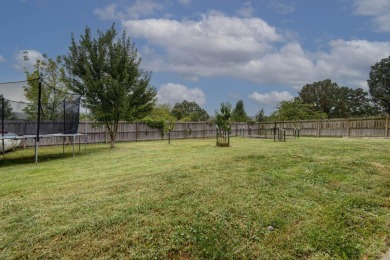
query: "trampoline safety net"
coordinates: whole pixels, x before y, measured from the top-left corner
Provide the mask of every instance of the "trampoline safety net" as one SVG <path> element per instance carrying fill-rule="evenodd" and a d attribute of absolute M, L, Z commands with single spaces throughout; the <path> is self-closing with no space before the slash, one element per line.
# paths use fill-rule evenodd
<path fill-rule="evenodd" d="M 14 133 L 18 135 L 36 135 L 39 129 L 39 135 L 54 134 L 75 134 L 78 130 L 80 106 L 80 102 L 81 96 L 76 94 L 69 93 L 63 88 L 55 88 L 43 81 L 39 84 L 39 78 L 34 80 L 14 82 L 0 83 L 0 106 L 1 130 L 3 133 Z M 41 98 L 39 101 L 39 87 L 41 87 Z M 40 104 L 40 108 L 38 111 L 38 104 Z"/>

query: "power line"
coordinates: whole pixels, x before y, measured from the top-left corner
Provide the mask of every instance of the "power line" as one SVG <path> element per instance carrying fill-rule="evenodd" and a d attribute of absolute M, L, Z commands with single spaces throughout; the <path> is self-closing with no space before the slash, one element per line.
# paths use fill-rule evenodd
<path fill-rule="evenodd" d="M 4 82 L 0 82 L 0 85 L 7 84 L 11 84 L 22 83 L 30 81 L 39 80 L 39 78 L 35 78 L 33 79 L 18 81 L 14 81 Z"/>

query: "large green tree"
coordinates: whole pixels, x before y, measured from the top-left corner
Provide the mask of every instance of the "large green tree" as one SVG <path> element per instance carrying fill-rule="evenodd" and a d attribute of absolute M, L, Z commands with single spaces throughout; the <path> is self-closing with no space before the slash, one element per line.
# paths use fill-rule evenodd
<path fill-rule="evenodd" d="M 58 112 L 60 111 L 59 107 L 61 106 L 66 94 L 66 88 L 61 79 L 61 75 L 60 58 L 55 59 L 50 58 L 44 53 L 42 59 L 37 59 L 31 72 L 25 67 L 25 74 L 29 84 L 24 89 L 26 99 L 29 101 L 24 111 L 29 119 L 37 119 L 37 111 L 39 95 L 39 76 L 44 82 L 41 86 L 41 120 L 54 120 L 63 116 Z M 29 59 L 28 52 L 24 51 L 24 58 L 27 62 Z"/>
<path fill-rule="evenodd" d="M 378 115 L 380 112 L 377 108 L 373 103 L 367 92 L 360 88 L 354 89 L 350 88 L 343 86 L 345 87 L 339 87 L 337 94 L 337 98 L 335 101 L 334 107 L 330 117 L 337 118 L 358 117 L 362 117 L 373 116 Z"/>
<path fill-rule="evenodd" d="M 321 81 L 312 83 L 304 86 L 299 93 L 299 97 L 303 102 L 304 104 L 308 104 L 314 107 L 319 112 L 327 114 L 328 118 L 336 118 L 359 117 L 376 115 L 378 114 L 378 110 L 373 104 L 367 92 L 360 88 L 354 89 L 345 86 L 341 87 L 336 83 L 328 79 Z"/>
<path fill-rule="evenodd" d="M 280 102 L 278 108 L 269 118 L 270 121 L 284 121 L 301 120 L 318 119 L 327 118 L 327 114 L 319 111 L 311 104 L 306 104 L 299 98 L 295 98 L 294 100 L 288 101 L 284 101 Z"/>
<path fill-rule="evenodd" d="M 94 119 L 105 124 L 110 134 L 110 147 L 114 148 L 120 120 L 132 121 L 143 118 L 150 113 L 155 105 L 157 92 L 155 88 L 150 84 L 151 73 L 143 70 L 140 66 L 141 62 L 134 44 L 124 31 L 121 37 L 117 38 L 117 32 L 114 24 L 105 32 L 98 30 L 97 34 L 97 38 L 93 38 L 90 27 L 86 27 L 78 42 L 72 34 L 70 52 L 62 57 L 65 69 L 64 77 L 70 89 L 75 92 L 84 95 L 85 99 L 85 104 L 91 111 Z"/>
<path fill-rule="evenodd" d="M 173 116 L 177 118 L 177 120 L 184 121 L 190 121 L 194 122 L 203 121 L 207 121 L 209 118 L 209 116 L 205 109 L 202 109 L 195 101 L 189 102 L 185 99 L 183 102 L 175 104 L 171 112 Z"/>
<path fill-rule="evenodd" d="M 233 110 L 232 113 L 232 121 L 237 122 L 246 122 L 248 121 L 248 117 L 246 112 L 245 109 L 244 105 L 243 100 L 238 100 L 240 101 L 237 101 L 236 105 Z"/>
<path fill-rule="evenodd" d="M 379 62 L 375 63 L 371 68 L 368 81 L 369 91 L 374 101 L 382 107 L 385 112 L 389 115 L 390 113 L 390 56 L 383 59 Z"/>
<path fill-rule="evenodd" d="M 337 98 L 338 87 L 337 83 L 333 82 L 329 79 L 325 80 L 311 83 L 312 84 L 307 84 L 303 87 L 299 93 L 299 96 L 303 103 L 310 104 L 316 109 L 320 112 L 326 113 L 331 118 L 332 111 L 335 105 Z"/>

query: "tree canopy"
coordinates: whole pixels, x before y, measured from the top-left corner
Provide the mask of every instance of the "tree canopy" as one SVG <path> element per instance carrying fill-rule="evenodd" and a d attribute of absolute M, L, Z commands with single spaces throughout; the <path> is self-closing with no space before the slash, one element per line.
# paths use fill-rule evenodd
<path fill-rule="evenodd" d="M 339 118 L 354 117 L 369 116 L 378 114 L 378 110 L 373 105 L 371 100 L 367 93 L 360 88 L 354 89 L 345 86 L 341 87 L 336 83 L 331 81 L 330 78 L 322 81 L 312 83 L 304 86 L 299 93 L 299 97 L 304 104 L 308 104 L 314 107 L 318 112 L 325 113 L 328 118 Z"/>
<path fill-rule="evenodd" d="M 266 121 L 267 117 L 266 116 L 263 108 L 261 108 L 255 116 L 256 121 L 259 122 Z"/>
<path fill-rule="evenodd" d="M 110 134 L 111 142 L 111 148 L 113 148 L 118 130 L 119 120 L 125 120 L 131 122 L 135 120 L 143 118 L 150 113 L 155 104 L 156 100 L 157 90 L 150 84 L 151 74 L 140 68 L 141 60 L 138 56 L 137 50 L 124 31 L 119 39 L 117 39 L 117 32 L 114 24 L 105 32 L 98 30 L 98 37 L 94 38 L 89 27 L 85 28 L 84 35 L 81 35 L 78 43 L 72 34 L 70 50 L 69 54 L 62 56 L 65 69 L 64 77 L 70 89 L 75 92 L 84 95 L 85 99 L 85 104 L 91 111 L 94 119 L 105 124 Z"/>
<path fill-rule="evenodd" d="M 11 105 L 8 100 L 4 99 L 4 98 L 1 94 L 0 96 L 0 115 L 4 112 L 4 119 L 16 119 L 16 117 L 11 106 Z M 4 107 L 3 109 L 3 105 L 4 103 Z"/>
<path fill-rule="evenodd" d="M 177 120 L 174 116 L 171 115 L 171 108 L 169 104 L 157 104 L 153 109 L 149 115 L 142 119 L 143 123 L 144 122 L 150 127 L 160 130 L 162 138 L 164 137 L 165 132 L 172 130 Z"/>
<path fill-rule="evenodd" d="M 25 67 L 25 72 L 28 82 L 28 86 L 24 88 L 25 96 L 29 103 L 24 110 L 24 111 L 29 119 L 36 119 L 37 115 L 39 84 L 39 77 L 41 76 L 46 83 L 41 85 L 41 119 L 48 120 L 54 120 L 62 116 L 57 113 L 57 107 L 62 105 L 62 102 L 66 94 L 66 88 L 61 79 L 61 69 L 59 65 L 59 58 L 55 60 L 49 57 L 45 54 L 43 54 L 43 59 L 38 59 L 33 67 L 35 69 L 31 72 Z M 27 50 L 24 54 L 24 59 L 29 61 L 28 53 Z"/>
<path fill-rule="evenodd" d="M 326 113 L 330 118 L 331 116 L 332 110 L 335 104 L 335 100 L 337 99 L 336 94 L 338 87 L 337 83 L 333 82 L 329 79 L 325 80 L 311 83 L 312 84 L 307 84 L 303 87 L 299 93 L 299 96 L 303 102 L 303 103 L 310 104 L 316 109 L 320 112 Z"/>
<path fill-rule="evenodd" d="M 390 114 L 390 55 L 388 58 L 384 58 L 379 62 L 375 63 L 371 68 L 368 81 L 369 91 L 374 101 L 381 106 L 388 115 Z"/>
<path fill-rule="evenodd" d="M 173 108 L 171 113 L 177 120 L 184 121 L 190 121 L 194 122 L 201 121 L 206 121 L 210 118 L 209 117 L 208 113 L 203 109 L 195 102 L 194 101 L 190 102 L 189 103 L 186 99 L 184 101 L 180 103 L 176 103 Z"/>
<path fill-rule="evenodd" d="M 237 122 L 246 122 L 248 121 L 248 117 L 246 112 L 245 109 L 244 105 L 243 100 L 239 100 L 236 104 L 236 105 L 232 112 L 232 121 Z"/>
<path fill-rule="evenodd" d="M 219 112 L 218 110 L 215 111 L 215 115 L 216 125 L 218 126 L 218 130 L 221 131 L 230 131 L 231 114 L 232 112 L 231 107 L 232 107 L 230 103 L 221 103 Z"/>
<path fill-rule="evenodd" d="M 284 121 L 301 120 L 318 119 L 327 118 L 326 113 L 320 112 L 311 104 L 305 104 L 300 98 L 296 98 L 291 101 L 284 101 L 280 102 L 278 108 L 269 118 L 269 120 L 274 121 Z"/>

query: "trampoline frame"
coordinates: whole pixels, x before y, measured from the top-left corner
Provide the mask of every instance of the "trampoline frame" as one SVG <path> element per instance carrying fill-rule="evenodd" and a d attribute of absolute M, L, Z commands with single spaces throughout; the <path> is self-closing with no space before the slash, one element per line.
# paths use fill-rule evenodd
<path fill-rule="evenodd" d="M 38 162 L 38 154 L 39 142 L 39 138 L 63 137 L 64 137 L 63 144 L 63 153 L 65 153 L 65 137 L 72 137 L 73 153 L 73 160 L 75 157 L 75 149 L 76 137 L 78 137 L 79 149 L 79 153 L 81 150 L 81 138 L 82 136 L 86 137 L 88 135 L 80 133 L 70 134 L 64 134 L 58 133 L 60 134 L 54 134 L 34 135 L 9 136 L 0 136 L 0 140 L 2 141 L 3 149 L 3 157 L 5 156 L 4 145 L 4 140 L 17 140 L 30 139 L 34 139 L 35 144 L 34 147 L 34 155 L 36 165 Z M 86 152 L 86 145 L 87 143 L 86 138 L 84 138 L 84 149 Z"/>
<path fill-rule="evenodd" d="M 80 153 L 81 139 L 80 141 L 81 136 L 85 136 L 84 141 L 85 149 L 86 151 L 87 134 L 83 134 L 79 133 L 74 133 L 70 134 L 66 133 L 41 134 L 40 134 L 41 112 L 42 114 L 41 106 L 42 84 L 43 78 L 41 73 L 39 77 L 38 88 L 38 97 L 37 118 L 37 123 L 36 134 L 30 135 L 5 136 L 4 123 L 4 111 L 2 111 L 1 122 L 1 133 L 0 137 L 1 143 L 3 150 L 3 157 L 5 157 L 5 149 L 4 140 L 17 140 L 30 139 L 34 139 L 35 145 L 34 144 L 35 150 L 34 154 L 35 160 L 35 164 L 39 163 L 38 162 L 38 151 L 40 138 L 63 137 L 63 154 L 65 151 L 65 137 L 72 137 L 73 141 L 73 160 L 75 157 L 75 141 L 77 136 L 79 140 L 79 151 Z M 4 109 L 4 96 L 0 95 L 1 100 L 2 104 L 2 109 Z M 65 126 L 65 116 L 64 118 L 64 128 Z M 65 105 L 65 99 L 64 101 L 64 107 Z M 64 111 L 65 114 L 65 108 Z M 65 127 L 64 130 L 65 132 Z"/>

